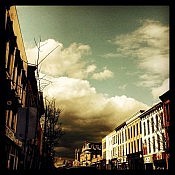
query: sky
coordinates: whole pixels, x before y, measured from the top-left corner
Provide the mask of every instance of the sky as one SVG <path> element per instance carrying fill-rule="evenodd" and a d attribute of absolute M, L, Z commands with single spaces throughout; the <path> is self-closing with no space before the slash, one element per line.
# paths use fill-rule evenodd
<path fill-rule="evenodd" d="M 75 148 L 80 148 L 86 140 L 93 142 L 100 142 L 103 138 L 140 109 L 146 110 L 160 101 L 159 96 L 166 92 L 169 88 L 169 6 L 17 6 L 17 12 L 27 56 L 29 63 L 36 64 L 39 57 L 39 77 L 42 78 L 40 88 L 48 100 L 55 99 L 56 106 L 62 110 L 60 118 L 65 135 L 61 139 L 55 148 L 58 156 L 69 158 L 74 158 L 74 152 Z M 40 52 L 37 48 L 40 42 Z"/>

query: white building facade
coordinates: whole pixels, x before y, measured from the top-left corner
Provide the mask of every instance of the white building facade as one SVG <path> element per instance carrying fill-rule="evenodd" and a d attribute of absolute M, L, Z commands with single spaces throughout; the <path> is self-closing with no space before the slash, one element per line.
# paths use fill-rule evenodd
<path fill-rule="evenodd" d="M 128 169 L 133 169 L 131 170 L 139 169 L 143 169 L 143 163 L 142 146 L 142 134 L 141 125 L 141 121 L 139 116 L 145 111 L 143 110 L 141 110 L 136 113 L 129 119 L 126 122 L 126 150 L 128 166 Z"/>
<path fill-rule="evenodd" d="M 142 135 L 143 147 L 143 151 L 144 163 L 145 169 L 165 169 L 166 165 L 165 156 L 166 145 L 165 134 L 164 122 L 163 111 L 163 104 L 160 102 L 145 112 L 140 116 L 142 125 Z"/>
<path fill-rule="evenodd" d="M 106 161 L 106 169 L 111 169 L 111 162 L 113 155 L 113 147 L 114 147 L 112 143 L 112 140 L 115 135 L 116 135 L 116 131 L 115 130 L 113 131 L 107 135 L 107 136 L 102 139 L 102 159 L 105 159 Z"/>
<path fill-rule="evenodd" d="M 164 118 L 163 107 L 163 103 L 159 102 L 152 107 L 145 111 L 143 110 L 139 111 L 127 120 L 117 127 L 110 133 L 102 139 L 102 151 L 103 159 L 106 158 L 106 168 L 109 169 L 119 169 L 117 170 L 126 169 L 136 170 L 139 169 L 146 169 L 150 170 L 155 169 L 166 169 L 166 142 L 167 144 L 166 138 L 165 123 Z"/>

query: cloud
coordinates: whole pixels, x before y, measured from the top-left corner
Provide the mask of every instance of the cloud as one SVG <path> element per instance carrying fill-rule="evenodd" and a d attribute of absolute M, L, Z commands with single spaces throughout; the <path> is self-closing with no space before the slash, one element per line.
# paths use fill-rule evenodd
<path fill-rule="evenodd" d="M 108 70 L 105 68 L 103 72 L 95 73 L 93 74 L 92 78 L 98 80 L 102 80 L 107 79 L 113 77 L 113 72 L 112 72 L 109 70 Z"/>
<path fill-rule="evenodd" d="M 157 74 L 146 73 L 141 75 L 138 77 L 142 80 L 135 85 L 140 86 L 142 86 L 147 88 L 155 86 L 155 85 L 158 86 L 162 81 L 162 80 L 158 78 L 161 77 Z"/>
<path fill-rule="evenodd" d="M 85 140 L 96 142 L 100 142 L 102 138 L 115 128 L 119 124 L 124 121 L 134 113 L 141 109 L 148 109 L 148 106 L 144 104 L 126 96 L 121 96 L 109 97 L 101 93 L 97 93 L 95 88 L 91 86 L 87 80 L 76 79 L 74 78 L 62 77 L 56 78 L 47 76 L 46 78 L 54 82 L 48 86 L 44 90 L 44 95 L 49 99 L 55 98 L 56 103 L 59 108 L 63 109 L 61 116 L 61 120 L 62 124 L 65 134 L 61 140 L 57 147 L 64 147 L 66 151 L 60 152 L 58 150 L 58 156 L 66 157 L 67 156 L 74 157 L 74 149 L 81 146 Z"/>
<path fill-rule="evenodd" d="M 112 40 L 110 42 L 117 46 L 116 53 L 109 53 L 104 56 L 107 57 L 111 57 L 133 59 L 133 63 L 136 63 L 138 69 L 144 71 L 144 75 L 143 73 L 139 78 L 140 78 L 140 83 L 137 85 L 146 87 L 144 86 L 151 88 L 159 87 L 162 83 L 163 81 L 169 77 L 169 27 L 162 24 L 158 21 L 148 20 L 141 20 L 140 23 L 140 27 L 138 28 L 134 31 L 130 33 L 117 36 Z"/>
<path fill-rule="evenodd" d="M 93 64 L 87 61 L 86 57 L 90 55 L 91 55 L 91 49 L 89 45 L 87 45 L 79 43 L 74 43 L 70 44 L 70 46 L 66 48 L 64 48 L 63 44 L 58 42 L 53 39 L 49 39 L 43 42 L 40 42 L 40 46 L 39 59 L 38 63 L 40 63 L 42 73 L 45 74 L 52 76 L 65 76 L 73 78 L 85 79 L 89 77 L 89 78 L 93 78 L 95 73 L 95 78 L 99 73 L 101 77 L 101 78 L 105 79 L 111 77 L 112 73 L 111 71 L 106 69 L 102 72 L 97 73 L 96 70 L 96 65 Z M 26 51 L 29 63 L 35 64 L 37 63 L 38 55 L 38 49 L 36 46 L 32 48 L 27 48 Z M 56 49 L 52 52 L 50 52 L 54 49 Z"/>
<path fill-rule="evenodd" d="M 90 47 L 87 45 L 72 43 L 68 48 L 64 48 L 62 43 L 60 43 L 52 39 L 49 39 L 45 41 L 40 43 L 41 47 L 40 52 L 40 62 L 47 54 L 48 56 L 42 63 L 41 66 L 42 66 L 41 71 L 46 74 L 49 75 L 56 76 L 54 75 L 61 76 L 66 75 L 72 77 L 84 78 L 84 68 L 86 64 L 86 62 L 82 58 L 90 54 Z M 37 47 L 33 47 L 35 48 L 30 48 L 26 51 L 30 62 L 34 63 L 34 60 L 36 63 L 37 58 L 37 54 L 38 52 Z M 59 47 L 53 51 L 50 55 L 48 55 L 49 52 L 54 49 L 54 48 L 59 45 Z"/>
<path fill-rule="evenodd" d="M 127 84 L 125 84 L 120 86 L 119 85 L 118 89 L 123 90 L 125 90 L 127 86 Z"/>
<path fill-rule="evenodd" d="M 160 85 L 162 86 L 157 87 L 152 89 L 152 94 L 154 98 L 155 99 L 159 99 L 159 96 L 163 94 L 167 91 L 169 90 L 169 78 L 165 80 L 164 80 L 162 84 Z"/>
<path fill-rule="evenodd" d="M 43 88 L 44 95 L 48 100 L 55 99 L 56 105 L 58 108 L 62 109 L 61 118 L 60 117 L 65 134 L 58 144 L 56 145 L 56 149 L 58 156 L 65 157 L 74 157 L 74 149 L 81 146 L 85 140 L 96 142 L 100 142 L 102 138 L 129 117 L 141 109 L 148 109 L 148 106 L 132 98 L 125 96 L 108 97 L 107 95 L 97 92 L 95 88 L 90 85 L 89 81 L 84 79 L 88 77 L 98 80 L 102 80 L 113 77 L 113 73 L 105 67 L 104 67 L 102 71 L 97 72 L 98 69 L 96 65 L 89 62 L 84 58 L 92 53 L 89 45 L 73 43 L 67 48 L 63 48 L 63 44 L 51 39 L 41 42 L 42 47 L 40 52 L 41 60 L 54 48 L 58 45 L 60 46 L 53 52 L 42 62 L 41 67 L 40 78 L 45 77 L 40 81 Z M 27 48 L 27 54 L 30 61 L 34 63 L 37 57 L 37 48 Z"/>
<path fill-rule="evenodd" d="M 96 66 L 94 65 L 89 65 L 86 70 L 87 73 L 92 73 L 96 70 Z"/>

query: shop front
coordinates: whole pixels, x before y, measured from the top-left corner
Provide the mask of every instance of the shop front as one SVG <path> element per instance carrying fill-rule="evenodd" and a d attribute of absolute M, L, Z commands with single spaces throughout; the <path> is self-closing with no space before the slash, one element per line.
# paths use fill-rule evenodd
<path fill-rule="evenodd" d="M 139 170 L 144 169 L 144 162 L 142 154 L 142 152 L 138 152 L 136 153 L 128 154 L 127 157 L 128 162 L 128 166 L 130 170 Z"/>
<path fill-rule="evenodd" d="M 105 170 L 106 168 L 106 159 L 102 159 L 101 161 L 100 159 L 101 169 L 101 170 Z"/>
<path fill-rule="evenodd" d="M 111 169 L 114 170 L 112 169 L 117 169 L 117 158 L 113 158 L 111 161 Z"/>
<path fill-rule="evenodd" d="M 128 166 L 127 157 L 124 157 L 123 159 L 122 166 L 122 170 L 126 170 L 129 169 Z"/>
<path fill-rule="evenodd" d="M 160 152 L 162 153 L 153 154 L 153 162 L 156 170 L 162 169 L 160 170 L 165 169 L 166 169 L 167 165 L 166 167 L 166 153 L 164 152 Z"/>
<path fill-rule="evenodd" d="M 144 155 L 144 169 L 147 170 L 153 170 L 153 160 L 152 155 Z"/>

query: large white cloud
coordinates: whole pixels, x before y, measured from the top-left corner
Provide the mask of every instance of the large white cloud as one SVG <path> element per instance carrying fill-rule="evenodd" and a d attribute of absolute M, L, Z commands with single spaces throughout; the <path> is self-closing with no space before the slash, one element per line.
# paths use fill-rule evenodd
<path fill-rule="evenodd" d="M 76 148 L 78 146 L 82 145 L 83 141 L 86 140 L 97 142 L 101 141 L 101 139 L 116 127 L 127 119 L 135 113 L 141 109 L 148 109 L 148 106 L 132 98 L 130 98 L 124 95 L 122 96 L 108 97 L 107 95 L 101 94 L 96 92 L 95 88 L 91 86 L 87 80 L 82 80 L 73 78 L 63 77 L 56 78 L 47 76 L 46 78 L 54 82 L 48 86 L 44 90 L 44 94 L 48 100 L 54 98 L 56 102 L 57 107 L 62 108 L 61 119 L 63 124 L 63 128 L 66 134 L 62 137 L 61 146 L 70 149 L 69 153 L 68 152 L 60 153 L 63 157 L 67 154 L 73 154 L 73 150 L 71 150 L 72 147 Z"/>
<path fill-rule="evenodd" d="M 26 51 L 29 63 L 37 64 L 38 54 L 39 53 L 39 63 L 41 62 L 40 67 L 41 65 L 41 72 L 51 76 L 65 76 L 75 78 L 84 79 L 88 77 L 90 78 L 94 78 L 94 73 L 97 80 L 96 75 L 96 74 L 100 74 L 100 78 L 103 79 L 111 78 L 112 72 L 106 68 L 104 68 L 105 70 L 101 72 L 96 72 L 96 65 L 93 64 L 89 62 L 85 58 L 91 54 L 91 49 L 89 45 L 87 45 L 79 43 L 72 43 L 69 47 L 65 48 L 64 48 L 63 44 L 58 42 L 53 39 L 49 39 L 43 42 L 40 42 L 40 50 L 38 53 L 38 49 L 37 46 L 36 46 L 32 48 L 27 48 Z M 38 46 L 39 48 L 39 44 L 38 42 Z"/>
<path fill-rule="evenodd" d="M 105 56 L 108 57 L 127 57 L 127 59 L 131 58 L 135 60 L 136 61 L 133 62 L 137 64 L 137 68 L 144 71 L 144 74 L 139 76 L 140 80 L 140 82 L 136 85 L 142 86 L 153 89 L 160 86 L 164 80 L 166 80 L 169 76 L 169 27 L 162 24 L 158 21 L 148 20 L 142 20 L 140 24 L 141 24 L 139 28 L 132 32 L 127 34 L 123 34 L 118 36 L 113 40 L 111 42 L 116 45 L 117 45 L 117 48 L 116 53 L 109 53 Z"/>
<path fill-rule="evenodd" d="M 120 122 L 126 119 L 130 114 L 134 113 L 143 108 L 148 108 L 148 106 L 131 98 L 125 96 L 121 96 L 109 97 L 103 94 L 100 94 L 96 92 L 95 88 L 90 85 L 88 81 L 84 80 L 69 78 L 67 77 L 53 78 L 49 78 L 53 83 L 44 89 L 44 93 L 49 99 L 56 98 L 56 104 L 62 108 L 63 108 L 63 116 L 64 114 L 63 120 L 71 115 L 70 122 L 75 117 L 82 121 L 86 121 L 86 123 L 91 122 L 95 119 L 100 122 L 104 122 L 109 124 L 111 128 L 115 126 Z M 69 125 L 71 123 L 66 123 Z"/>

